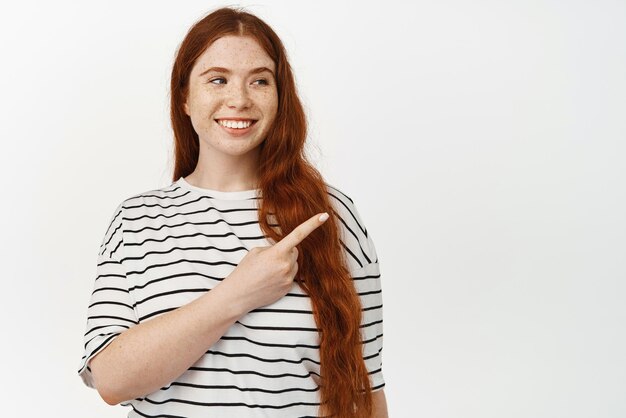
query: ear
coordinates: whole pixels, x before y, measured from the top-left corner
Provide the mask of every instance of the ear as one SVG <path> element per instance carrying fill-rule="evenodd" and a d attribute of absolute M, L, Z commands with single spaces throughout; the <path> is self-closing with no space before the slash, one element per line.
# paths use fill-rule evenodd
<path fill-rule="evenodd" d="M 185 101 L 183 105 L 184 112 L 189 116 L 190 116 L 189 106 L 188 105 L 186 101 Z"/>

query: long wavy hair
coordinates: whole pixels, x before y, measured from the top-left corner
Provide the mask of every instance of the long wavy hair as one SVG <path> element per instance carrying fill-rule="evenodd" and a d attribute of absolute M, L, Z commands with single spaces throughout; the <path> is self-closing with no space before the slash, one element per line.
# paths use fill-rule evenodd
<path fill-rule="evenodd" d="M 334 213 L 324 180 L 319 172 L 307 161 L 304 151 L 307 129 L 306 117 L 296 90 L 294 79 L 284 46 L 270 26 L 254 15 L 237 8 L 220 8 L 207 15 L 192 26 L 178 49 L 171 76 L 171 120 L 175 138 L 173 180 L 191 174 L 197 165 L 199 154 L 199 139 L 183 106 L 188 90 L 190 73 L 198 57 L 217 39 L 227 35 L 249 36 L 255 39 L 275 63 L 278 98 L 278 108 L 276 117 L 260 149 L 258 186 L 262 197 L 259 201 L 258 216 L 261 230 L 276 242 L 314 214 L 322 212 Z M 341 244 L 337 219 L 332 215 L 322 227 L 315 230 L 299 246 L 297 282 L 311 298 L 314 316 L 320 335 L 320 392 L 321 410 L 337 417 L 370 417 L 372 412 L 371 384 L 363 358 L 360 328 L 361 318 L 361 304 L 346 263 Z M 279 231 L 269 226 L 269 214 L 279 224 Z"/>

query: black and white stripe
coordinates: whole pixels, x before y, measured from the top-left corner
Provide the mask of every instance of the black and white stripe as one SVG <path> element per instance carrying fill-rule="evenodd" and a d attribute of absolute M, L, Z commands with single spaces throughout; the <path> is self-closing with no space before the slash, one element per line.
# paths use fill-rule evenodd
<path fill-rule="evenodd" d="M 252 247 L 271 245 L 260 229 L 257 216 L 258 194 L 255 190 L 236 192 L 218 192 L 194 187 L 182 178 L 168 186 L 125 199 L 115 210 L 98 253 L 97 274 L 88 310 L 84 354 L 78 372 L 87 386 L 94 387 L 88 361 L 126 329 L 186 304 L 213 288 L 231 272 Z M 311 310 L 311 301 L 295 282 L 289 293 L 277 302 L 251 311 L 230 327 L 223 337 L 210 348 L 201 359 L 175 381 L 157 391 L 122 404 L 131 407 L 128 417 L 198 417 L 203 416 L 235 417 L 268 416 L 275 417 L 318 416 L 319 390 L 317 383 L 320 372 L 318 331 Z M 373 242 L 352 200 L 339 190 L 329 185 L 328 192 L 341 228 L 341 237 L 346 259 L 362 304 L 362 326 L 363 356 L 375 391 L 385 385 L 382 373 L 382 298 L 378 260 Z"/>

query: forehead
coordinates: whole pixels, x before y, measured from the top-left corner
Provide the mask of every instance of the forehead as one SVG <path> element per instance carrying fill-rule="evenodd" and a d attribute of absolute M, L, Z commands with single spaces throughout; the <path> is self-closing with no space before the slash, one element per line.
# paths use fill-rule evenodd
<path fill-rule="evenodd" d="M 220 38 L 213 42 L 200 56 L 197 60 L 192 72 L 199 73 L 210 67 L 222 67 L 227 68 L 235 72 L 240 71 L 246 71 L 253 68 L 266 67 L 274 71 L 276 66 L 271 58 L 254 38 L 247 36 L 242 36 L 229 35 Z"/>

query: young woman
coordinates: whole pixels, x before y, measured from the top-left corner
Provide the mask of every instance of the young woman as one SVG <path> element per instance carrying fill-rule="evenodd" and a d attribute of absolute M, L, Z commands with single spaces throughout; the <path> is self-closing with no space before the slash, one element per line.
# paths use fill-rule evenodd
<path fill-rule="evenodd" d="M 191 28 L 178 50 L 171 77 L 171 116 L 175 139 L 175 162 L 172 185 L 130 197 L 118 205 L 102 242 L 98 258 L 98 272 L 88 311 L 85 351 L 79 373 L 87 385 L 96 388 L 106 403 L 130 406 L 129 417 L 387 417 L 382 370 L 382 303 L 379 268 L 375 248 L 351 198 L 325 182 L 303 155 L 306 132 L 305 117 L 282 42 L 267 24 L 248 12 L 224 7 L 206 16 Z"/>

